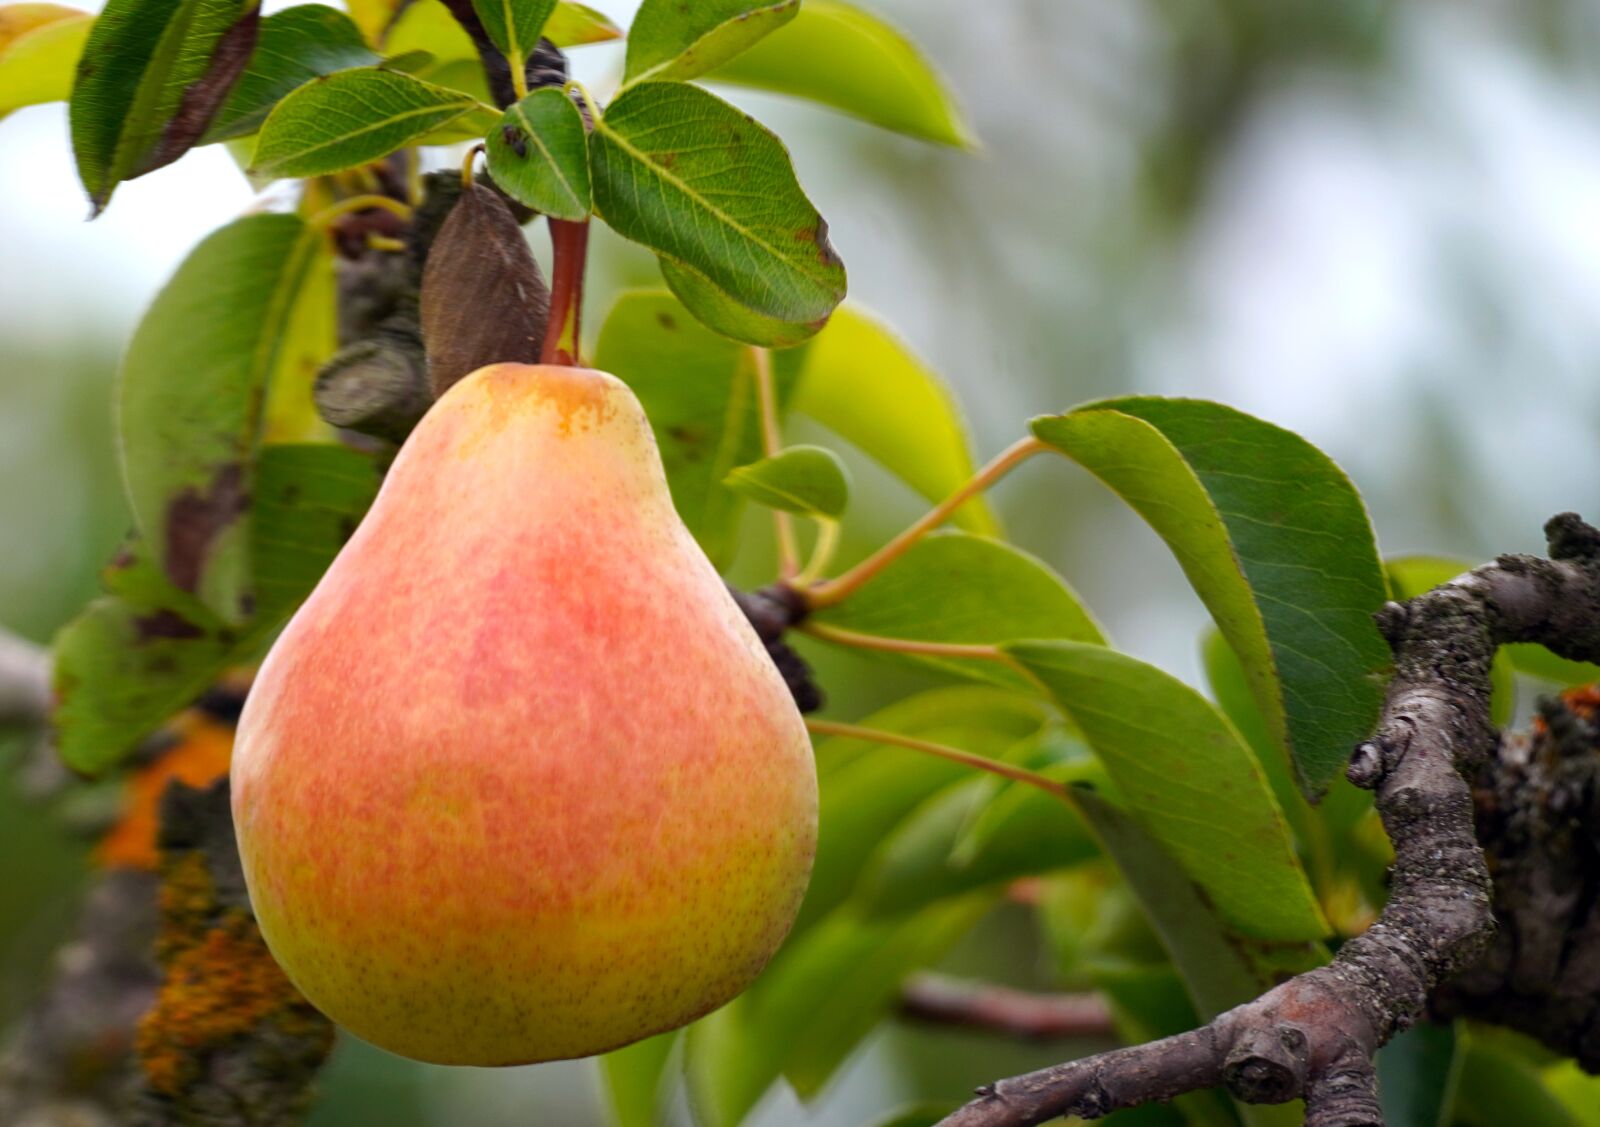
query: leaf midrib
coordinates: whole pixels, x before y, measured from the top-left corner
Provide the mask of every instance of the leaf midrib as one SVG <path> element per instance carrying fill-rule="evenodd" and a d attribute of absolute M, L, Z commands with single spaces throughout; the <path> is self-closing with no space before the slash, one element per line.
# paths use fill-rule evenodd
<path fill-rule="evenodd" d="M 455 112 L 438 123 L 434 128 L 439 128 L 449 124 L 470 112 L 477 106 L 475 99 L 468 98 L 461 102 L 442 102 L 428 106 L 415 108 L 308 147 L 283 154 L 265 164 L 256 166 L 252 171 L 264 173 L 293 159 L 302 159 L 336 145 L 364 136 L 408 119 L 455 108 Z"/>
<path fill-rule="evenodd" d="M 828 286 L 827 275 L 810 273 L 794 260 L 787 258 L 774 246 L 718 208 L 696 192 L 684 181 L 663 166 L 651 161 L 647 153 L 637 148 L 612 129 L 606 127 L 603 120 L 595 126 L 597 131 L 666 181 L 674 185 L 686 196 L 700 204 L 705 210 L 769 254 L 776 260 L 810 281 L 824 287 Z"/>
<path fill-rule="evenodd" d="M 584 210 L 583 202 L 560 165 L 533 126 L 519 102 L 513 106 L 513 112 L 524 127 L 525 131 L 544 157 L 561 185 L 566 191 L 575 209 Z"/>

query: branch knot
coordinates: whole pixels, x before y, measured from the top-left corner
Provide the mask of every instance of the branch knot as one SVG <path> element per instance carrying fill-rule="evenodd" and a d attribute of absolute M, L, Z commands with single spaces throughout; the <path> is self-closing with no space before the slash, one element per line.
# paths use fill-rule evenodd
<path fill-rule="evenodd" d="M 1552 517 L 1544 527 L 1549 557 L 1553 560 L 1591 560 L 1600 559 L 1600 531 L 1583 521 L 1577 513 L 1565 512 Z"/>

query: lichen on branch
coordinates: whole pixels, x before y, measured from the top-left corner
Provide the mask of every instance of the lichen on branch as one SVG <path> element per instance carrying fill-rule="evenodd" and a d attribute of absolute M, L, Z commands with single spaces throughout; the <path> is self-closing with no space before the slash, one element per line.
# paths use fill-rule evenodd
<path fill-rule="evenodd" d="M 271 957 L 251 914 L 233 835 L 226 779 L 202 790 L 172 783 L 162 802 L 161 930 L 155 948 L 164 975 L 154 1004 L 140 1020 L 135 1041 L 139 1080 L 131 1122 L 137 1125 L 249 1125 L 253 1127 L 286 1127 L 301 1122 L 312 1098 L 311 1083 L 333 1046 L 334 1026 L 303 998 Z"/>

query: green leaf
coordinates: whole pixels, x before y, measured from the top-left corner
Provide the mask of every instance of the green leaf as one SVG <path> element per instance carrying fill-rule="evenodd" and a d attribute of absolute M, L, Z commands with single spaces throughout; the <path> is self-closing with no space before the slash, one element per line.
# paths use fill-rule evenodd
<path fill-rule="evenodd" d="M 1092 791 L 1080 791 L 1073 796 L 1080 812 L 1122 874 L 1185 983 L 1202 1022 L 1257 996 L 1271 981 L 1246 956 L 1237 939 L 1208 904 L 1203 889 L 1190 880 L 1172 855 L 1142 823 Z"/>
<path fill-rule="evenodd" d="M 665 1102 L 669 1063 L 680 1039 L 680 1031 L 675 1030 L 655 1036 L 603 1055 L 598 1058 L 603 1085 L 612 1114 L 614 1127 L 656 1127 L 662 1120 L 662 1109 Z"/>
<path fill-rule="evenodd" d="M 359 28 L 344 13 L 321 4 L 304 4 L 285 9 L 262 20 L 257 44 L 247 66 L 203 139 L 207 143 L 248 135 L 260 128 L 273 106 L 297 88 L 315 78 L 344 69 L 376 64 L 380 58 L 368 48 Z"/>
<path fill-rule="evenodd" d="M 1091 403 L 1064 415 L 1034 419 L 1034 434 L 1091 470 L 1139 512 L 1165 540 L 1243 664 L 1275 738 L 1291 754 L 1302 790 L 1316 798 L 1342 769 L 1352 746 L 1368 735 L 1377 717 L 1390 654 L 1371 617 L 1388 593 L 1365 509 L 1349 480 L 1326 456 L 1298 436 L 1232 409 L 1204 401 L 1131 398 Z"/>
<path fill-rule="evenodd" d="M 1566 1106 L 1567 1110 L 1579 1120 L 1583 1127 L 1600 1127 L 1600 1077 L 1585 1073 L 1575 1061 L 1567 1060 L 1543 1069 L 1541 1078 L 1547 1089 Z"/>
<path fill-rule="evenodd" d="M 478 55 L 470 37 L 440 0 L 413 0 L 401 12 L 382 40 L 386 53 L 397 56 L 419 50 L 427 51 L 441 64 L 463 60 L 478 61 Z"/>
<path fill-rule="evenodd" d="M 1188 991 L 1129 884 L 1107 876 L 1107 866 L 1090 865 L 1042 881 L 1037 916 L 1055 961 L 1057 979 L 1073 990 L 1093 990 L 1107 999 L 1120 1038 L 1134 1045 L 1194 1029 L 1202 1023 Z M 1112 805 L 1105 804 L 1117 821 L 1106 829 L 1106 837 L 1119 847 L 1119 858 L 1140 882 L 1150 872 L 1158 883 L 1149 887 L 1141 883 L 1136 891 L 1152 900 L 1165 928 L 1171 928 L 1181 942 L 1186 936 L 1184 926 L 1192 922 L 1200 928 L 1196 957 L 1203 960 L 1206 942 L 1214 939 L 1218 926 L 1214 916 L 1207 918 L 1193 886 L 1181 881 L 1173 887 L 1174 901 L 1159 898 L 1175 865 Z M 1145 1127 L 1240 1127 L 1227 1096 L 1217 1090 L 1205 1090 L 1176 1098 L 1172 1108 L 1160 1108 L 1162 1114 L 1147 1118 L 1149 1104 L 1130 1122 Z M 1137 836 L 1123 843 L 1114 831 L 1124 824 Z M 1230 950 L 1224 965 L 1240 962 L 1241 951 Z M 1099 812 L 1090 794 L 1089 817 Z M 1126 1112 L 1106 1120 L 1120 1123 Z"/>
<path fill-rule="evenodd" d="M 1504 646 L 1497 658 L 1496 671 L 1500 668 L 1500 660 L 1507 662 L 1513 671 L 1569 688 L 1600 683 L 1600 665 L 1566 659 L 1558 656 L 1543 646 L 1531 643 L 1519 643 Z M 1499 724 L 1507 723 L 1509 718 L 1496 714 L 1495 721 Z"/>
<path fill-rule="evenodd" d="M 803 1101 L 813 1099 L 868 1035 L 897 1007 L 903 981 L 912 972 L 936 962 L 993 907 L 999 896 L 998 891 L 941 901 L 901 921 L 868 922 L 841 912 L 806 935 L 758 985 L 757 1010 L 765 1005 L 768 1014 L 789 1002 L 805 1017 L 792 1039 L 779 1027 L 776 1040 L 787 1047 L 783 1073 Z"/>
<path fill-rule="evenodd" d="M 878 637 L 961 644 L 996 644 L 1028 638 L 1058 638 L 1103 645 L 1105 638 L 1070 587 L 1043 562 L 1003 542 L 948 529 L 924 537 L 843 602 L 814 613 L 815 623 Z M 1005 663 L 981 659 L 880 653 L 885 659 L 911 662 L 948 673 L 1017 688 L 1032 687 Z"/>
<path fill-rule="evenodd" d="M 1326 960 L 1316 948 L 1275 948 L 1241 939 L 1222 924 L 1201 888 L 1190 882 L 1151 833 L 1115 805 L 1091 791 L 1080 788 L 1073 793 L 1081 816 L 1093 829 L 1105 851 L 1113 859 L 1179 973 L 1201 1022 L 1257 997 L 1287 975 L 1309 970 Z M 1246 1127 L 1289 1127 L 1302 1121 L 1297 1108 L 1236 1104 L 1236 1108 Z M 1182 1105 L 1211 1121 L 1211 1113 L 1202 1100 Z M 1102 978 L 1100 985 L 1122 1004 L 1130 1000 Z M 1164 1036 L 1179 1030 L 1168 1027 L 1148 1030 L 1152 1036 Z"/>
<path fill-rule="evenodd" d="M 1463 1054 L 1454 1106 L 1455 1123 L 1463 1127 L 1505 1127 L 1508 1123 L 1520 1127 L 1586 1127 L 1585 1120 L 1568 1108 L 1559 1097 L 1550 1091 L 1537 1067 L 1497 1042 L 1473 1032 L 1462 1031 L 1457 1040 L 1466 1044 L 1457 1050 Z"/>
<path fill-rule="evenodd" d="M 1207 895 L 1222 918 L 1242 935 L 1264 940 L 1291 942 L 1320 939 L 1328 928 L 1293 849 L 1288 828 L 1258 763 L 1230 724 L 1197 692 L 1156 668 L 1105 647 L 1072 642 L 1016 642 L 1004 649 L 1032 674 L 1079 727 L 1127 802 L 1129 810 Z"/>
<path fill-rule="evenodd" d="M 498 112 L 466 94 L 380 67 L 352 68 L 312 80 L 287 96 L 272 109 L 261 128 L 251 172 L 278 177 L 307 177 L 327 174 L 381 159 L 394 151 L 451 127 L 483 133 L 499 116 Z"/>
<path fill-rule="evenodd" d="M 883 19 L 839 0 L 806 0 L 798 16 L 789 25 L 706 76 L 711 81 L 732 83 L 809 99 L 883 127 L 927 141 L 966 148 L 976 143 L 950 92 L 913 43 Z"/>
<path fill-rule="evenodd" d="M 539 42 L 542 30 L 554 7 L 554 0 L 472 0 L 472 5 L 491 40 L 507 57 L 514 69 L 525 62 Z"/>
<path fill-rule="evenodd" d="M 1253 753 L 1298 839 L 1304 842 L 1316 814 L 1295 784 L 1291 765 L 1283 749 L 1274 738 L 1266 719 L 1251 692 L 1249 679 L 1235 652 L 1218 630 L 1213 627 L 1207 629 L 1202 640 L 1202 658 L 1208 686 L 1218 706 Z"/>
<path fill-rule="evenodd" d="M 741 498 L 722 483 L 731 469 L 761 457 L 759 410 L 752 351 L 705 329 L 669 293 L 638 291 L 622 295 L 602 326 L 593 363 L 627 383 L 641 401 L 653 426 L 677 511 L 714 564 L 725 568 L 736 549 Z M 779 375 L 776 389 L 781 406 L 790 383 Z"/>
<path fill-rule="evenodd" d="M 117 184 L 168 164 L 179 157 L 200 138 L 246 64 L 255 42 L 260 14 L 255 0 L 109 0 L 91 29 L 79 62 L 69 104 L 72 144 L 79 175 L 97 213 L 104 208 Z"/>
<path fill-rule="evenodd" d="M 840 307 L 806 348 L 793 354 L 800 368 L 793 406 L 848 440 L 930 501 L 942 500 L 970 479 L 975 471 L 967 429 L 956 400 L 945 383 L 876 317 L 853 303 Z M 953 521 L 972 532 L 996 536 L 1000 528 L 981 494 L 958 508 Z"/>
<path fill-rule="evenodd" d="M 385 30 L 391 27 L 397 12 L 403 12 L 405 6 L 401 0 L 345 0 L 345 7 L 369 43 L 376 45 L 383 43 Z"/>
<path fill-rule="evenodd" d="M 162 602 L 134 603 L 119 597 L 99 597 L 59 631 L 54 642 L 56 708 L 53 716 L 61 758 L 72 770 L 95 775 L 118 764 L 142 738 L 192 701 L 231 660 L 240 647 L 240 637 L 203 607 L 173 589 Z"/>
<path fill-rule="evenodd" d="M 690 267 L 665 256 L 657 256 L 663 279 L 671 291 L 696 319 L 719 334 L 741 342 L 774 349 L 789 348 L 810 339 L 819 330 L 816 323 L 805 322 L 797 323 L 755 312 L 717 287 L 702 274 Z"/>
<path fill-rule="evenodd" d="M 838 519 L 848 504 L 849 488 L 848 472 L 836 454 L 822 447 L 800 445 L 784 449 L 774 456 L 735 469 L 723 480 L 727 486 L 746 498 L 769 508 L 810 517 Z"/>
<path fill-rule="evenodd" d="M 826 225 L 799 186 L 785 149 L 775 136 L 746 115 L 702 89 L 680 83 L 648 82 L 629 87 L 608 108 L 589 141 L 595 208 L 618 233 L 696 270 L 715 288 L 755 314 L 789 323 L 821 325 L 845 294 L 845 271 L 827 239 Z"/>
<path fill-rule="evenodd" d="M 859 883 L 866 860 L 900 822 L 946 786 L 971 777 L 972 769 L 904 747 L 837 738 L 821 742 L 816 749 L 819 777 L 819 839 L 811 880 L 793 934 L 798 934 L 845 902 Z M 958 687 L 925 692 L 906 699 L 861 721 L 868 727 L 955 746 L 996 758 L 1036 736 L 1046 719 L 1045 711 L 1036 701 L 986 688 Z"/>
<path fill-rule="evenodd" d="M 623 37 L 623 31 L 604 14 L 586 5 L 579 3 L 559 2 L 555 7 L 542 32 L 557 47 L 571 47 L 616 40 Z"/>
<path fill-rule="evenodd" d="M 269 376 L 266 399 L 263 409 L 262 443 L 269 444 L 336 441 L 336 430 L 321 417 L 313 395 L 316 378 L 323 365 L 338 351 L 338 323 L 336 270 L 333 253 L 315 253 L 285 320 L 273 369 Z"/>
<path fill-rule="evenodd" d="M 800 0 L 698 0 L 693 5 L 676 0 L 643 0 L 629 30 L 624 79 L 625 85 L 649 79 L 687 80 L 721 65 L 796 17 Z"/>
<path fill-rule="evenodd" d="M 287 618 L 319 581 L 374 499 L 380 480 L 372 458 L 343 446 L 328 444 L 283 444 L 262 448 L 252 518 L 251 548 L 256 584 L 256 623 L 273 626 Z"/>
<path fill-rule="evenodd" d="M 474 57 L 452 60 L 435 59 L 415 72 L 415 76 L 437 85 L 461 92 L 486 105 L 493 101 L 486 75 L 479 60 Z M 476 139 L 470 128 L 476 126 L 483 115 L 480 110 L 444 128 L 447 136 L 454 129 L 456 141 L 468 141 Z M 434 133 L 417 141 L 418 145 L 454 143 Z"/>
<path fill-rule="evenodd" d="M 565 92 L 554 87 L 536 90 L 507 110 L 498 127 L 489 132 L 486 148 L 489 169 L 497 185 L 516 200 L 544 214 L 563 220 L 578 221 L 588 217 L 592 202 L 588 163 L 587 134 L 580 112 Z"/>
<path fill-rule="evenodd" d="M 1463 1054 L 1457 1052 L 1457 1040 L 1453 1026 L 1423 1022 L 1399 1034 L 1381 1049 L 1375 1058 L 1379 1079 L 1379 1094 L 1386 1124 L 1390 1127 L 1450 1127 Z"/>
<path fill-rule="evenodd" d="M 885 837 L 861 876 L 853 901 L 867 918 L 902 914 L 943 899 L 1080 864 L 1099 856 L 1098 846 L 1073 808 L 1038 788 L 1018 783 L 1001 788 L 996 798 L 987 778 L 973 778 L 949 787 L 917 810 Z M 1042 773 L 1059 782 L 1076 782 L 1102 775 L 1100 768 L 1089 761 L 1042 768 Z"/>
<path fill-rule="evenodd" d="M 96 600 L 58 634 L 55 644 L 56 729 L 62 759 L 75 770 L 94 775 L 119 763 L 143 738 L 192 701 L 228 666 L 254 658 L 279 626 L 312 589 L 376 494 L 379 478 L 371 458 L 344 447 L 284 445 L 267 448 L 262 455 L 251 545 L 262 597 L 254 615 L 239 627 L 229 626 L 193 597 L 171 584 L 141 543 L 109 569 L 105 581 L 109 596 Z"/>
<path fill-rule="evenodd" d="M 1471 570 L 1473 565 L 1451 558 L 1417 555 L 1388 559 L 1384 565 L 1392 596 L 1399 601 L 1405 601 L 1425 593 Z M 1504 646 L 1495 656 L 1491 669 L 1491 719 L 1498 727 L 1510 724 L 1514 716 L 1517 692 L 1516 676 L 1519 666 L 1517 658 L 1539 660 L 1534 654 L 1544 654 L 1551 663 L 1573 667 L 1580 674 L 1585 667 L 1600 673 L 1600 668 L 1573 662 L 1564 662 L 1539 645 Z M 1590 683 L 1595 677 L 1570 682 L 1576 684 Z"/>
<path fill-rule="evenodd" d="M 780 1074 L 788 1078 L 802 1098 L 811 1098 L 895 1004 L 904 975 L 938 960 L 992 906 L 993 897 L 979 894 L 940 903 L 902 919 L 865 922 L 842 910 L 787 944 L 746 994 L 689 1028 L 686 1062 L 697 1121 L 712 1127 L 732 1127 L 742 1121 Z"/>
<path fill-rule="evenodd" d="M 178 588 L 201 599 L 221 620 L 237 624 L 248 618 L 254 597 L 249 566 L 249 504 L 268 379 L 275 367 L 300 290 L 319 255 L 327 255 L 325 240 L 294 215 L 259 214 L 239 219 L 209 236 L 189 256 L 154 301 L 135 333 L 120 372 L 120 428 L 124 475 L 137 526 L 160 565 Z"/>
<path fill-rule="evenodd" d="M 12 12 L 12 35 L 0 35 L 0 118 L 17 108 L 67 99 L 70 94 L 77 64 L 94 21 L 91 14 L 53 5 L 39 4 L 18 4 L 0 8 L 0 17 Z M 16 16 L 21 9 L 48 9 L 43 12 L 33 11 L 24 28 Z"/>

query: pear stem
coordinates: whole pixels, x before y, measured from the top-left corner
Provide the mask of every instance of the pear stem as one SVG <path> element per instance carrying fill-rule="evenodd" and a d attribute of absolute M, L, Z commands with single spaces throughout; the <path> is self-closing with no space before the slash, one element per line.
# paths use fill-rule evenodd
<path fill-rule="evenodd" d="M 973 659 L 1011 663 L 1009 656 L 995 645 L 950 643 L 877 636 L 841 628 L 806 619 L 797 629 L 821 640 L 852 647 L 882 652 L 890 652 L 918 656 Z"/>
<path fill-rule="evenodd" d="M 589 231 L 588 221 L 568 221 L 549 218 L 549 225 L 553 249 L 553 259 L 550 314 L 540 358 L 540 363 L 576 367 L 582 366 L 580 354 L 581 311 Z"/>
<path fill-rule="evenodd" d="M 782 447 L 770 350 L 752 346 L 751 352 L 758 395 L 762 442 L 764 456 L 770 458 L 777 454 Z M 790 514 L 775 509 L 773 513 L 780 558 L 780 577 L 785 580 L 793 579 L 800 570 L 799 556 L 793 523 Z"/>
<path fill-rule="evenodd" d="M 1048 449 L 1039 439 L 1029 436 L 1014 443 L 977 472 L 965 483 L 918 520 L 874 553 L 835 579 L 822 582 L 800 591 L 812 610 L 833 605 L 843 600 L 873 578 L 930 531 L 947 521 L 962 504 L 994 483 L 1027 458 Z"/>
<path fill-rule="evenodd" d="M 806 727 L 814 734 L 870 741 L 915 750 L 1035 787 L 1063 801 L 1071 802 L 1066 785 L 1033 771 L 1012 764 L 982 756 L 957 748 L 891 732 L 849 724 L 806 718 Z"/>

